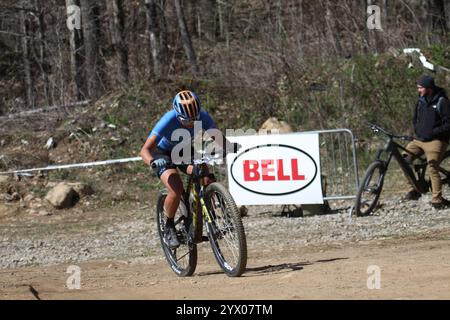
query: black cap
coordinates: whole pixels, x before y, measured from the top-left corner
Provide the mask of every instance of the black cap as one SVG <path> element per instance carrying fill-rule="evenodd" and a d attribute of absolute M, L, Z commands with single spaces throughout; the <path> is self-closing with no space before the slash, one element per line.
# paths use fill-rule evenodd
<path fill-rule="evenodd" d="M 434 78 L 430 76 L 426 75 L 422 75 L 417 81 L 417 85 L 418 85 L 424 88 L 433 88 L 435 87 Z"/>

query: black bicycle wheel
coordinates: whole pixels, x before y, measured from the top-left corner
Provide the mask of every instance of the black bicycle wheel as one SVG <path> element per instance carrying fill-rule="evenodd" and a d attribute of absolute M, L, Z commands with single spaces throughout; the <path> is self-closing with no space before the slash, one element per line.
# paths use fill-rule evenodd
<path fill-rule="evenodd" d="M 447 150 L 444 155 L 443 158 L 443 159 L 440 164 L 440 173 L 442 184 L 443 186 L 448 185 L 446 186 L 450 186 L 450 150 Z"/>
<path fill-rule="evenodd" d="M 245 271 L 247 260 L 247 246 L 245 233 L 240 213 L 231 195 L 225 187 L 219 183 L 212 183 L 206 189 L 206 193 L 205 200 L 211 217 L 211 221 L 206 221 L 208 235 L 213 252 L 218 263 L 224 272 L 231 277 L 238 277 Z"/>
<path fill-rule="evenodd" d="M 179 247 L 175 249 L 171 249 L 165 244 L 163 240 L 165 228 L 165 220 L 163 207 L 166 196 L 161 194 L 158 199 L 157 204 L 157 226 L 162 248 L 166 258 L 172 270 L 180 277 L 191 276 L 195 271 L 197 263 L 197 246 L 190 241 L 189 242 L 188 229 L 188 212 L 183 201 L 181 201 L 178 209 L 174 218 L 176 228 L 178 237 L 181 243 Z"/>
<path fill-rule="evenodd" d="M 380 196 L 383 185 L 385 173 L 385 167 L 383 163 L 379 161 L 375 161 L 369 166 L 361 183 L 357 195 L 355 205 L 355 212 L 357 216 L 365 216 L 370 214 L 375 208 Z"/>

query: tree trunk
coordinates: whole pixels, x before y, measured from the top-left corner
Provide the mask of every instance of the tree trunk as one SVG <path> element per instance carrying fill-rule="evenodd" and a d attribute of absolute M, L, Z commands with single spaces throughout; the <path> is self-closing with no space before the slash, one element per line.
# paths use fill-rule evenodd
<path fill-rule="evenodd" d="M 84 100 L 85 96 L 83 88 L 83 73 L 82 69 L 83 61 L 82 49 L 83 43 L 82 33 L 80 29 L 73 28 L 71 31 L 69 28 L 70 36 L 69 34 L 70 50 L 70 66 L 72 78 L 74 83 L 73 90 L 73 94 L 78 101 Z M 79 0 L 66 0 L 66 8 L 69 8 L 69 6 L 80 6 Z"/>
<path fill-rule="evenodd" d="M 217 11 L 218 15 L 219 31 L 220 39 L 225 40 L 226 40 L 227 47 L 229 46 L 230 34 L 229 34 L 231 19 L 232 10 L 233 6 L 233 1 L 230 1 L 224 2 L 220 0 L 217 0 Z"/>
<path fill-rule="evenodd" d="M 31 67 L 30 53 L 29 30 L 28 26 L 29 22 L 27 18 L 27 13 L 25 10 L 21 10 L 20 12 L 21 30 L 22 36 L 21 40 L 23 63 L 24 81 L 25 83 L 28 108 L 34 108 L 35 104 L 34 84 Z M 27 1 L 22 1 L 23 7 L 26 7 Z"/>
<path fill-rule="evenodd" d="M 160 56 L 161 52 L 159 37 L 159 32 L 157 16 L 157 5 L 156 0 L 145 0 L 146 10 L 147 23 L 148 33 L 150 43 L 151 57 L 151 63 L 153 67 L 153 74 L 159 77 L 161 74 L 161 60 Z"/>
<path fill-rule="evenodd" d="M 42 0 L 35 0 L 35 7 L 38 14 L 38 29 L 37 27 L 39 46 L 39 62 L 40 70 L 44 88 L 44 102 L 46 105 L 50 105 L 49 98 L 49 82 L 46 65 L 47 65 L 45 57 L 47 56 L 46 49 L 45 50 L 46 39 L 45 35 L 46 29 L 44 18 L 44 13 L 42 9 Z"/>
<path fill-rule="evenodd" d="M 110 0 L 105 2 L 111 19 L 110 20 L 110 28 L 112 44 L 116 54 L 118 82 L 123 85 L 128 84 L 129 69 L 128 62 L 128 48 L 125 42 L 124 37 L 124 19 L 123 0 Z"/>
<path fill-rule="evenodd" d="M 445 22 L 446 30 L 448 32 L 450 32 L 450 1 L 446 0 L 444 0 L 443 3 L 443 9 L 444 7 L 443 14 Z"/>
<path fill-rule="evenodd" d="M 428 18 L 431 22 L 432 26 L 432 38 L 434 43 L 442 43 L 442 37 L 440 36 L 445 36 L 447 28 L 446 23 L 445 10 L 446 4 L 450 1 L 446 0 L 434 0 L 429 3 L 430 8 Z"/>
<path fill-rule="evenodd" d="M 337 29 L 337 25 L 336 20 L 338 18 L 333 15 L 332 11 L 336 14 L 337 7 L 332 5 L 333 4 L 326 0 L 325 1 L 325 17 L 328 33 L 328 37 L 333 45 L 335 52 L 337 56 L 342 56 L 342 48 L 340 39 L 340 35 Z"/>
<path fill-rule="evenodd" d="M 369 30 L 369 34 L 373 35 L 374 42 L 375 46 L 375 52 L 380 53 L 384 51 L 384 42 L 382 37 L 382 33 L 386 31 L 384 30 L 384 31 L 373 29 L 375 30 Z M 383 0 L 379 3 L 373 0 L 367 0 L 367 6 L 366 8 L 371 5 L 379 5 L 380 7 L 381 13 L 380 11 L 382 28 L 385 29 L 386 28 L 384 24 L 387 22 L 382 20 L 382 16 L 383 18 L 383 11 L 387 11 L 386 4 L 386 0 Z"/>
<path fill-rule="evenodd" d="M 99 25 L 99 17 L 98 8 L 95 0 L 80 0 L 81 6 L 82 25 L 85 48 L 85 71 L 88 95 L 92 99 L 98 99 L 102 92 L 101 83 L 100 55 L 99 44 L 99 34 L 100 30 Z"/>
<path fill-rule="evenodd" d="M 215 41 L 216 31 L 215 33 L 216 25 L 215 20 L 216 14 L 216 0 L 200 0 L 200 11 L 201 13 L 200 18 L 202 29 L 207 40 L 213 42 Z"/>
<path fill-rule="evenodd" d="M 195 53 L 190 37 L 189 33 L 187 29 L 185 20 L 182 6 L 180 0 L 174 0 L 175 8 L 178 24 L 180 30 L 181 38 L 186 55 L 190 63 L 192 72 L 195 77 L 199 74 L 199 67 L 198 67 Z"/>
<path fill-rule="evenodd" d="M 184 3 L 186 10 L 186 15 L 187 25 L 193 37 L 198 37 L 198 32 L 199 28 L 198 27 L 199 21 L 198 21 L 200 17 L 198 13 L 198 0 L 188 0 L 184 2 Z"/>
<path fill-rule="evenodd" d="M 160 31 L 159 41 L 160 53 L 160 57 L 162 68 L 161 74 L 164 75 L 167 73 L 168 65 L 168 32 L 166 18 L 165 16 L 166 0 L 157 0 L 157 14 L 160 28 L 159 33 Z"/>

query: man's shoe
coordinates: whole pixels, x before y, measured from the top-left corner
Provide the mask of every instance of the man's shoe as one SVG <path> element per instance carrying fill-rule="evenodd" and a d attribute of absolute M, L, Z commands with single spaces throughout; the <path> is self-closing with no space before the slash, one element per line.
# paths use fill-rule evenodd
<path fill-rule="evenodd" d="M 177 236 L 176 231 L 174 226 L 169 226 L 167 227 L 166 228 L 164 238 L 163 237 L 164 242 L 170 249 L 174 249 L 179 247 L 180 246 L 180 242 Z"/>
<path fill-rule="evenodd" d="M 442 199 L 442 200 L 443 201 L 439 202 L 432 203 L 432 207 L 439 210 L 441 209 L 445 209 L 450 208 L 450 201 L 446 199 Z"/>
<path fill-rule="evenodd" d="M 403 197 L 403 200 L 409 200 L 407 201 L 413 200 L 417 200 L 421 197 L 421 193 L 418 192 L 414 190 L 410 191 Z"/>

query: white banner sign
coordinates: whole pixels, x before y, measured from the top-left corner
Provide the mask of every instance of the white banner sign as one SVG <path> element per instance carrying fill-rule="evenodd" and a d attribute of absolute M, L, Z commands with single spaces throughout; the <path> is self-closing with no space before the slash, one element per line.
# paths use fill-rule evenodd
<path fill-rule="evenodd" d="M 299 204 L 323 204 L 323 197 L 321 183 L 319 145 L 319 135 L 315 133 L 297 133 L 293 134 L 269 135 L 226 137 L 232 142 L 237 142 L 243 146 L 236 154 L 227 154 L 229 188 L 232 195 L 238 205 Z"/>

